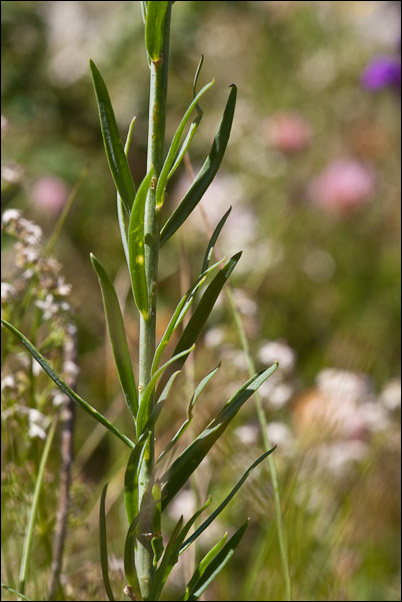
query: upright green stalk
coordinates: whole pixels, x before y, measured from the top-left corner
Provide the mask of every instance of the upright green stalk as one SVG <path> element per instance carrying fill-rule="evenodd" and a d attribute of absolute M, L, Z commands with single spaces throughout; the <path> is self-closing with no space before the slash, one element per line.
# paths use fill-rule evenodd
<path fill-rule="evenodd" d="M 147 319 L 140 317 L 139 365 L 139 389 L 140 399 L 151 378 L 152 363 L 155 351 L 156 315 L 156 297 L 158 272 L 160 213 L 156 209 L 156 186 L 164 161 L 164 155 L 169 48 L 171 3 L 169 2 L 165 23 L 163 46 L 161 58 L 155 61 L 150 60 L 150 94 L 147 173 L 153 165 L 154 174 L 145 209 L 145 264 L 147 284 L 150 303 L 150 310 Z M 140 538 L 136 552 L 136 562 L 141 592 L 144 599 L 148 598 L 153 572 L 153 554 L 150 537 Z M 140 472 L 138 497 L 140 508 L 146 493 L 152 486 L 154 466 L 154 436 L 151 434 Z M 152 518 L 146 512 L 140 533 L 152 533 Z M 152 411 L 153 399 L 148 410 Z"/>
<path fill-rule="evenodd" d="M 273 488 L 277 530 L 281 560 L 284 573 L 286 596 L 286 600 L 292 602 L 292 591 L 285 529 L 282 512 L 278 479 L 275 460 L 271 455 L 268 458 L 268 465 Z M 233 292 L 228 286 L 226 292 L 230 308 L 247 361 L 248 369 L 250 375 L 254 374 L 255 368 L 243 322 L 237 308 Z M 268 436 L 267 429 L 268 425 L 259 392 L 255 392 L 255 399 L 257 414 L 261 429 L 264 446 L 265 450 L 270 450 L 271 446 Z"/>

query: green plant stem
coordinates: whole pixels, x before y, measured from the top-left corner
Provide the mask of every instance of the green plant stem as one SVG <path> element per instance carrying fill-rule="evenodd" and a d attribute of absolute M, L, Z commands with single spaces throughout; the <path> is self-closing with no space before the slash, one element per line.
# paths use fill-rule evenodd
<path fill-rule="evenodd" d="M 292 598 L 291 582 L 285 530 L 281 506 L 279 486 L 275 460 L 271 454 L 268 458 L 268 465 L 273 488 L 277 528 L 281 560 L 284 573 L 286 592 L 286 599 L 290 602 Z M 232 289 L 227 285 L 226 294 L 232 315 L 244 353 L 247 359 L 248 370 L 251 377 L 257 371 L 251 355 L 249 344 L 242 319 L 237 307 Z M 257 390 L 255 396 L 256 410 L 262 433 L 264 448 L 267 450 L 272 447 L 269 440 L 267 432 L 267 422 L 264 410 L 262 406 L 262 398 Z"/>
<path fill-rule="evenodd" d="M 38 512 L 40 495 L 41 493 L 45 468 L 49 455 L 57 424 L 57 416 L 53 421 L 49 430 L 41 459 L 35 486 L 29 521 L 25 537 L 19 576 L 19 584 L 18 589 L 21 594 L 25 593 L 26 580 L 30 561 L 35 526 Z"/>
<path fill-rule="evenodd" d="M 146 202 L 145 213 L 145 262 L 148 291 L 150 302 L 150 309 L 148 319 L 140 318 L 139 367 L 139 393 L 140 399 L 151 378 L 152 363 L 155 351 L 156 325 L 156 299 L 158 272 L 160 216 L 156 211 L 156 184 L 163 165 L 165 137 L 169 47 L 171 3 L 169 3 L 165 24 L 164 39 L 161 59 L 156 62 L 150 61 L 150 96 L 149 121 L 147 171 L 153 166 L 154 170 L 154 176 Z M 136 553 L 136 563 L 142 598 L 148 599 L 153 572 L 153 553 L 151 545 L 151 539 L 147 537 L 138 542 Z M 149 441 L 139 475 L 139 506 L 143 505 L 144 497 L 152 487 L 154 467 L 154 437 L 152 433 Z M 140 526 L 140 533 L 152 533 L 152 517 L 145 513 L 143 522 Z M 150 403 L 149 412 L 153 410 L 154 398 Z"/>

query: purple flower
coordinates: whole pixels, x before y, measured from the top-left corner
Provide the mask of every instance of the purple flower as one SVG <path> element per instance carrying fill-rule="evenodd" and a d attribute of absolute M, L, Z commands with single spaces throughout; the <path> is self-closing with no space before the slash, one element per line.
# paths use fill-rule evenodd
<path fill-rule="evenodd" d="M 387 87 L 393 87 L 399 90 L 401 89 L 401 57 L 381 56 L 373 59 L 364 72 L 362 80 L 365 87 L 371 90 L 378 90 Z"/>

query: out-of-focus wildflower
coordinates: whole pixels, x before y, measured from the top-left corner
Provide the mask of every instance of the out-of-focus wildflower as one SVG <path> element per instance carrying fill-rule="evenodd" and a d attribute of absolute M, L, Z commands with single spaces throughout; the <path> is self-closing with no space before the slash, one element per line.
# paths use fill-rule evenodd
<path fill-rule="evenodd" d="M 312 139 L 313 133 L 311 125 L 303 116 L 298 113 L 290 112 L 278 112 L 266 121 L 264 125 L 264 132 L 266 141 L 270 146 L 283 153 L 288 154 L 293 154 L 298 153 L 306 149 L 309 145 Z"/>
<path fill-rule="evenodd" d="M 363 85 L 370 90 L 378 90 L 389 87 L 399 90 L 401 90 L 401 57 L 385 56 L 380 56 L 373 59 L 364 71 L 362 78 Z"/>
<path fill-rule="evenodd" d="M 337 397 L 352 402 L 360 402 L 366 400 L 371 396 L 371 387 L 367 375 L 348 371 L 344 371 L 331 368 L 326 368 L 317 375 L 317 382 L 319 390 L 327 397 Z"/>
<path fill-rule="evenodd" d="M 361 441 L 349 441 L 338 441 L 328 445 L 319 447 L 318 461 L 323 471 L 339 477 L 344 476 L 352 467 L 365 459 L 369 449 L 368 445 Z"/>
<path fill-rule="evenodd" d="M 1 303 L 5 303 L 11 300 L 15 296 L 17 292 L 14 286 L 9 283 L 5 282 L 1 282 Z"/>
<path fill-rule="evenodd" d="M 290 427 L 286 424 L 282 422 L 270 422 L 267 427 L 267 434 L 271 445 L 278 445 L 278 451 L 281 455 L 284 454 L 290 454 L 294 451 L 295 438 Z"/>
<path fill-rule="evenodd" d="M 258 353 L 258 358 L 262 364 L 267 365 L 273 364 L 276 360 L 279 364 L 279 371 L 285 374 L 288 374 L 293 371 L 296 360 L 296 352 L 288 345 L 282 341 L 267 341 L 262 344 Z"/>
<path fill-rule="evenodd" d="M 29 425 L 29 432 L 28 436 L 31 438 L 35 438 L 46 439 L 46 430 L 48 423 L 48 419 L 40 412 L 33 408 L 28 409 Z"/>
<path fill-rule="evenodd" d="M 327 166 L 322 173 L 315 178 L 311 183 L 308 189 L 308 195 L 312 202 L 318 207 L 332 213 L 340 215 L 347 215 L 366 205 L 374 195 L 375 187 L 375 180 L 372 172 L 367 166 L 356 160 L 350 159 L 339 159 Z"/>
<path fill-rule="evenodd" d="M 214 348 L 218 347 L 223 343 L 225 336 L 224 330 L 219 327 L 213 327 L 207 331 L 204 337 L 204 344 L 209 348 Z"/>
<path fill-rule="evenodd" d="M 196 500 L 194 492 L 191 490 L 182 490 L 174 499 L 169 509 L 169 514 L 172 519 L 178 520 L 182 515 L 186 521 L 193 515 L 196 507 Z"/>
<path fill-rule="evenodd" d="M 13 209 L 8 209 L 3 213 L 2 220 L 2 227 L 6 229 L 7 233 L 17 238 L 21 242 L 30 247 L 38 245 L 42 237 L 42 231 L 40 227 L 22 217 L 20 211 Z"/>
<path fill-rule="evenodd" d="M 1 163 L 1 184 L 2 202 L 3 204 L 9 201 L 20 189 L 22 185 L 23 181 L 24 171 L 22 167 L 15 163 L 7 161 Z"/>
<path fill-rule="evenodd" d="M 300 432 L 328 432 L 333 437 L 351 441 L 355 440 L 366 442 L 373 433 L 386 430 L 390 424 L 390 418 L 387 410 L 380 398 L 376 399 L 369 380 L 365 374 L 337 370 L 332 368 L 321 371 L 317 377 L 317 389 L 304 394 L 296 401 L 294 412 L 296 430 Z"/>
<path fill-rule="evenodd" d="M 4 252 L 3 280 L 1 284 L 2 313 L 5 318 L 12 320 L 29 298 L 29 307 L 37 307 L 40 311 L 38 318 L 42 341 L 45 345 L 47 353 L 51 353 L 53 366 L 58 362 L 60 371 L 68 382 L 73 382 L 77 375 L 78 368 L 72 359 L 75 355 L 70 347 L 75 344 L 76 327 L 71 323 L 72 310 L 66 299 L 70 293 L 71 288 L 60 273 L 61 268 L 57 261 L 50 256 L 43 255 L 41 245 L 42 232 L 39 226 L 24 218 L 19 210 L 9 209 L 3 213 L 1 226 L 3 231 L 17 241 Z M 31 359 L 21 352 L 19 344 L 11 341 L 8 357 L 11 362 L 11 371 L 7 361 L 3 366 L 5 386 L 13 379 L 13 386 L 6 386 L 7 394 L 3 399 L 5 406 L 12 406 L 17 399 L 22 400 L 29 389 L 29 380 L 26 376 Z M 42 437 L 45 431 L 33 415 L 30 419 L 29 428 L 30 436 Z M 43 371 L 37 362 L 32 362 L 32 377 L 42 378 Z M 43 401 L 52 398 L 51 391 L 48 396 L 45 392 L 37 401 L 41 410 Z M 50 384 L 45 375 L 45 384 L 37 388 L 43 393 Z M 45 323 L 51 319 L 51 328 L 46 329 Z M 57 407 L 60 399 L 52 407 Z"/>
<path fill-rule="evenodd" d="M 386 409 L 392 412 L 401 408 L 401 379 L 394 379 L 387 383 L 383 389 L 379 397 L 379 401 L 384 405 Z"/>
<path fill-rule="evenodd" d="M 1 115 L 1 138 L 2 138 L 6 135 L 8 127 L 8 122 L 7 118 L 3 115 Z"/>
<path fill-rule="evenodd" d="M 60 212 L 67 201 L 68 200 L 69 192 L 67 185 L 59 178 L 52 176 L 44 176 L 36 181 L 32 189 L 32 196 L 35 203 L 38 208 L 46 212 L 56 215 Z"/>
<path fill-rule="evenodd" d="M 294 390 L 293 373 L 296 361 L 296 353 L 285 341 L 265 341 L 262 345 L 258 353 L 258 359 L 263 366 L 267 366 L 277 361 L 279 366 L 275 373 L 260 387 L 259 392 L 262 398 L 272 410 L 279 410 L 286 406 L 294 394 Z"/>
<path fill-rule="evenodd" d="M 238 438 L 242 444 L 246 446 L 253 445 L 257 442 L 259 435 L 259 426 L 255 424 L 246 424 L 235 429 L 235 434 Z"/>

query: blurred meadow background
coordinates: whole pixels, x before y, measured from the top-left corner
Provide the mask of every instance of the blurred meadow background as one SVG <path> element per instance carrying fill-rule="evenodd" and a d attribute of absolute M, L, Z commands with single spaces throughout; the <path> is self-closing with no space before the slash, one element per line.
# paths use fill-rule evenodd
<path fill-rule="evenodd" d="M 169 140 L 191 98 L 193 77 L 201 53 L 206 56 L 200 83 L 216 78 L 213 92 L 203 97 L 204 117 L 191 151 L 191 163 L 196 170 L 208 153 L 231 82 L 239 86 L 239 99 L 232 135 L 223 166 L 201 203 L 184 230 L 164 247 L 160 263 L 159 336 L 164 332 L 169 315 L 201 263 L 209 231 L 232 204 L 233 209 L 221 236 L 220 255 L 245 250 L 231 282 L 257 368 L 279 361 L 280 370 L 260 389 L 271 443 L 279 445 L 275 453 L 286 533 L 294 600 L 400 600 L 400 183 L 400 2 L 176 1 L 173 12 L 167 134 Z M 146 162 L 148 75 L 139 1 L 2 1 L 2 314 L 28 335 L 89 401 L 124 428 L 124 409 L 107 337 L 100 291 L 88 257 L 92 251 L 108 266 L 123 305 L 133 361 L 137 361 L 138 327 L 132 305 L 115 212 L 115 193 L 104 155 L 88 62 L 91 57 L 105 76 L 123 138 L 133 116 L 137 117 L 129 160 L 137 183 L 144 175 Z M 63 401 L 48 377 L 39 371 L 16 342 L 2 335 L 2 581 L 16 588 L 28 515 L 48 422 Z M 98 506 L 101 487 L 109 480 L 108 529 L 113 584 L 124 587 L 122 561 L 125 526 L 122 486 L 127 453 L 79 409 L 75 418 L 72 492 L 60 600 L 105 600 L 98 558 Z M 231 562 L 204 596 L 205 600 L 286 600 L 276 529 L 272 487 L 266 465 L 258 468 L 221 516 L 219 533 L 252 516 L 251 526 Z M 221 361 L 224 367 L 199 404 L 193 432 L 197 432 L 234 389 L 247 379 L 247 362 L 224 294 L 198 347 L 195 365 L 182 378 L 178 395 L 170 400 L 158 435 L 166 444 L 183 420 L 190 386 Z M 218 502 L 264 449 L 252 399 L 195 477 L 170 508 L 170 519 L 191 515 L 197 502 L 210 492 Z M 31 599 L 47 599 L 59 483 L 60 437 L 58 431 L 46 468 L 26 592 Z M 174 208 L 189 181 L 185 168 L 177 171 L 168 203 Z M 166 599 L 173 599 L 192 570 L 185 562 L 178 570 Z M 64 210 L 63 228 L 54 230 Z M 16 597 L 3 591 L 4 601 Z M 72 203 L 71 194 L 81 181 Z"/>

